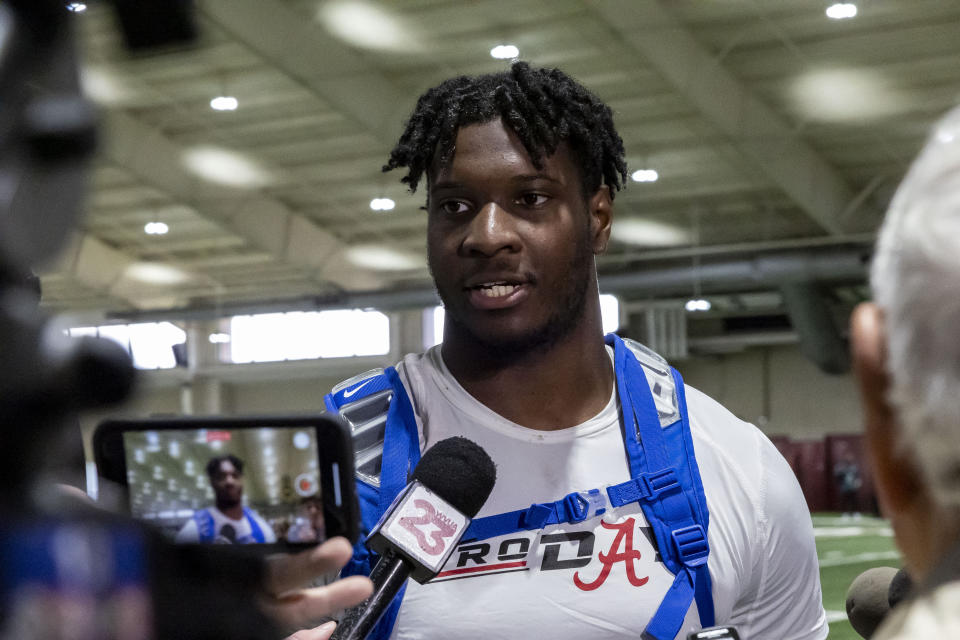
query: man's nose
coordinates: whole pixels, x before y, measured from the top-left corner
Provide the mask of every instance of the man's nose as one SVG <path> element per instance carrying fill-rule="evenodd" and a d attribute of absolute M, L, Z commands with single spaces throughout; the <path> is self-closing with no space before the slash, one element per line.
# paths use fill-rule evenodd
<path fill-rule="evenodd" d="M 467 231 L 467 235 L 462 244 L 463 250 L 469 254 L 480 254 L 491 257 L 502 250 L 513 251 L 519 250 L 520 242 L 516 227 L 516 220 L 510 212 L 493 201 L 483 206 L 472 218 Z"/>

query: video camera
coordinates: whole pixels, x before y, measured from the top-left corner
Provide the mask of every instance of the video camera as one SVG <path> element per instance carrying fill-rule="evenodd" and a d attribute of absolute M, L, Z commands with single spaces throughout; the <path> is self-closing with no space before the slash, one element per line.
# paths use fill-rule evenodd
<path fill-rule="evenodd" d="M 0 639 L 185 640 L 281 637 L 255 601 L 263 583 L 264 564 L 259 556 L 239 552 L 235 546 L 172 545 L 158 528 L 125 516 L 112 515 L 84 504 L 83 496 L 40 492 L 37 481 L 56 440 L 70 429 L 77 430 L 76 411 L 115 405 L 129 396 L 134 386 L 134 370 L 127 354 L 115 344 L 95 338 L 69 339 L 49 327 L 28 284 L 31 271 L 55 258 L 77 225 L 97 135 L 96 111 L 81 94 L 71 15 L 62 0 L 6 0 L 0 7 L 0 224 L 0 462 Z M 113 10 L 128 46 L 134 53 L 153 46 L 187 46 L 198 34 L 191 0 L 112 0 Z M 352 457 L 341 441 L 334 457 L 348 467 L 335 469 L 316 448 L 333 431 L 268 419 L 269 426 L 288 429 L 295 448 L 299 433 L 307 433 L 319 468 L 304 462 L 303 483 L 316 479 L 331 533 L 355 535 L 355 515 L 336 508 L 352 500 Z M 178 428 L 186 434 L 183 447 L 202 430 L 240 437 L 255 424 L 237 419 L 232 425 L 185 423 L 159 425 L 126 423 L 104 429 L 99 452 L 104 469 L 120 483 L 149 496 L 142 483 L 131 483 L 126 453 L 135 451 L 136 443 L 124 449 L 124 433 L 142 439 Z M 128 502 L 129 512 L 136 512 L 140 504 Z"/>

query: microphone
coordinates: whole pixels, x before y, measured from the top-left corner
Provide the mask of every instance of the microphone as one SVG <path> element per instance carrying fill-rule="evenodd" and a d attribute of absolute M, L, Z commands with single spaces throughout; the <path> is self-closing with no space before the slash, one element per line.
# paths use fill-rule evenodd
<path fill-rule="evenodd" d="M 862 637 L 869 640 L 891 609 L 909 594 L 913 582 L 904 569 L 897 570 L 890 567 L 877 567 L 865 571 L 856 578 L 848 589 L 846 600 L 846 609 L 849 621 L 854 630 Z"/>
<path fill-rule="evenodd" d="M 226 540 L 225 544 L 236 544 L 236 531 L 233 525 L 226 523 L 221 527 L 218 538 L 222 538 Z"/>
<path fill-rule="evenodd" d="M 382 616 L 409 576 L 421 583 L 435 576 L 442 568 L 473 518 L 489 496 L 496 481 L 496 469 L 488 454 L 478 445 L 468 439 L 459 436 L 442 440 L 427 450 L 415 469 L 410 483 L 397 497 L 367 538 L 366 546 L 382 556 L 372 570 L 370 577 L 374 584 L 373 594 L 364 602 L 346 611 L 330 640 L 364 640 Z"/>

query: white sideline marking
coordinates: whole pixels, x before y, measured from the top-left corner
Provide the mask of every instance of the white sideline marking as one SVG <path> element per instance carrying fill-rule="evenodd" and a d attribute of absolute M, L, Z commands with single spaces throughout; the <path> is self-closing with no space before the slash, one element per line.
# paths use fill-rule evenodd
<path fill-rule="evenodd" d="M 815 526 L 848 526 L 852 524 L 859 526 L 888 526 L 889 522 L 885 519 L 872 516 L 862 516 L 859 518 L 849 516 L 845 517 L 839 516 L 812 516 L 812 521 Z"/>
<path fill-rule="evenodd" d="M 886 551 L 882 552 L 867 552 L 859 554 L 841 557 L 831 557 L 820 559 L 818 564 L 821 568 L 826 567 L 839 566 L 879 560 L 899 560 L 901 556 L 898 551 Z"/>
<path fill-rule="evenodd" d="M 814 527 L 814 531 L 815 537 L 852 537 L 868 535 L 890 537 L 894 536 L 891 527 L 874 527 L 848 526 L 846 527 Z"/>
<path fill-rule="evenodd" d="M 841 611 L 831 610 L 826 610 L 826 619 L 829 624 L 845 620 L 847 620 L 847 616 L 845 612 Z"/>

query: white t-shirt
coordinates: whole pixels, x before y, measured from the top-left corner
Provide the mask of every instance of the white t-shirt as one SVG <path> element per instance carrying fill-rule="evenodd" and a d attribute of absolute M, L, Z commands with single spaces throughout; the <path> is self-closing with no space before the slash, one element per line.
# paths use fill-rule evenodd
<path fill-rule="evenodd" d="M 213 530 L 215 534 L 213 542 L 241 544 L 257 543 L 253 536 L 252 528 L 246 516 L 239 519 L 232 519 L 215 507 L 210 507 L 207 511 L 212 515 L 214 524 Z M 196 520 L 192 516 L 180 530 L 175 537 L 175 541 L 181 543 L 195 543 L 199 541 L 199 532 Z M 276 537 L 272 528 L 261 516 L 251 509 L 246 510 L 256 522 L 263 534 L 265 543 L 276 543 Z M 234 537 L 232 541 L 226 536 L 222 535 L 224 525 L 230 525 L 233 529 Z"/>
<path fill-rule="evenodd" d="M 657 557 L 651 530 L 637 502 L 580 523 L 549 525 L 540 531 L 524 531 L 459 546 L 436 578 L 424 585 L 409 580 L 392 638 L 404 640 L 443 638 L 540 638 L 580 640 L 637 639 L 675 578 Z M 822 640 L 827 634 L 811 520 L 801 490 L 789 466 L 759 429 L 741 421 L 696 389 L 685 387 L 693 441 L 709 510 L 710 571 L 717 624 L 735 624 L 743 640 Z M 556 501 L 568 493 L 624 482 L 630 477 L 620 426 L 616 391 L 602 413 L 577 426 L 554 431 L 532 430 L 508 421 L 469 395 L 448 372 L 436 347 L 424 354 L 410 355 L 397 367 L 416 411 L 422 449 L 453 435 L 465 435 L 485 449 L 497 465 L 497 483 L 478 517 L 526 508 L 532 503 Z M 689 632 L 701 628 L 694 604 L 677 639 L 684 640 Z"/>

